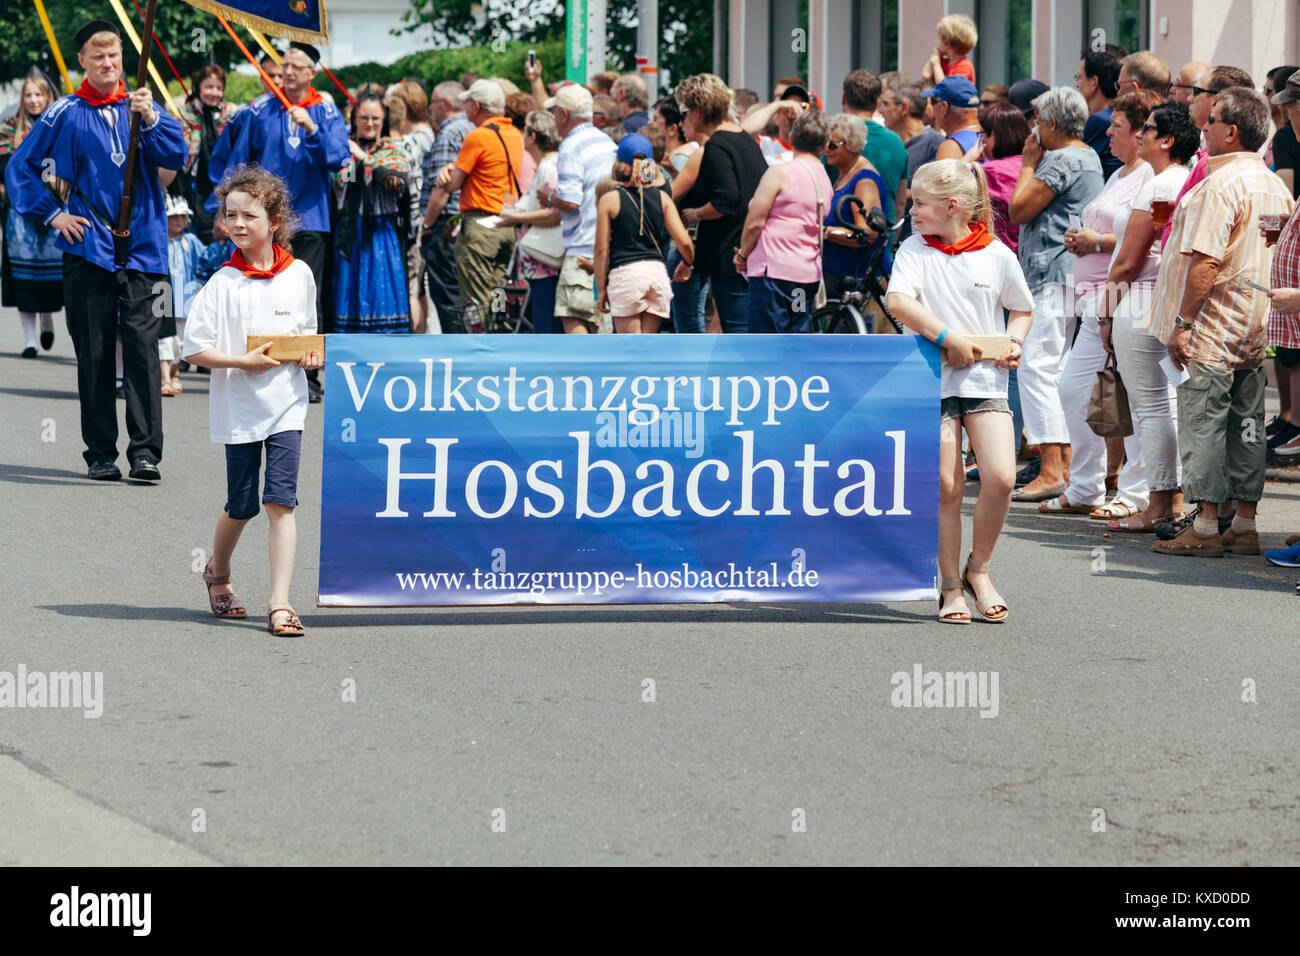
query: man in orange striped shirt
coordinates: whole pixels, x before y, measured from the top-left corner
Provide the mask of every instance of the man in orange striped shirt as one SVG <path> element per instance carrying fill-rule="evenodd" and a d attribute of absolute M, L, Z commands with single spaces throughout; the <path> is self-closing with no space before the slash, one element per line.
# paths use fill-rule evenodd
<path fill-rule="evenodd" d="M 1233 87 L 1220 92 L 1204 131 L 1210 158 L 1208 174 L 1176 207 L 1155 290 L 1147 331 L 1166 345 L 1172 362 L 1191 376 L 1178 388 L 1178 435 L 1185 497 L 1202 505 L 1195 521 L 1173 540 L 1156 542 L 1154 551 L 1175 555 L 1217 557 L 1225 552 L 1259 554 L 1254 518 L 1265 482 L 1264 359 L 1269 301 L 1267 294 L 1247 282 L 1267 288 L 1271 256 L 1259 229 L 1260 214 L 1289 214 L 1293 205 L 1289 189 L 1262 162 L 1257 153 L 1270 131 L 1270 111 L 1264 98 L 1248 87 Z M 1235 498 L 1237 509 L 1231 527 L 1220 536 L 1217 521 L 1221 503 Z"/>

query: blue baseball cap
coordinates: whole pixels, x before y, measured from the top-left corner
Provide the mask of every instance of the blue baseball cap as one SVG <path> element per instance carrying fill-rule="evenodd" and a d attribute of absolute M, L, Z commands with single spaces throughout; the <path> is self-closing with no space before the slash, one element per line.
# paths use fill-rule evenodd
<path fill-rule="evenodd" d="M 653 147 L 649 140 L 641 134 L 634 133 L 625 136 L 619 141 L 617 151 L 617 158 L 620 162 L 631 164 L 638 155 L 648 159 L 653 157 Z"/>
<path fill-rule="evenodd" d="M 921 93 L 921 97 L 935 97 L 954 107 L 961 108 L 979 108 L 979 90 L 971 81 L 962 76 L 948 76 L 934 87 Z"/>

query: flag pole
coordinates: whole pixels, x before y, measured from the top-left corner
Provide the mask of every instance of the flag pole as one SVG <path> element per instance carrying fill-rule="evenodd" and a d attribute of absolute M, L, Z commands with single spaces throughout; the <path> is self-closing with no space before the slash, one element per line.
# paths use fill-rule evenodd
<path fill-rule="evenodd" d="M 59 47 L 47 12 L 42 0 L 34 0 L 35 6 L 44 31 L 50 44 L 52 53 L 60 73 L 67 93 L 72 93 L 73 89 L 61 51 Z"/>
<path fill-rule="evenodd" d="M 190 96 L 190 91 L 161 42 L 160 38 L 155 33 L 153 39 L 159 50 L 178 82 L 186 98 Z M 132 0 L 133 4 L 143 20 L 144 14 L 140 7 L 138 0 Z"/>
<path fill-rule="evenodd" d="M 220 14 L 213 14 L 236 45 L 254 67 L 262 78 L 264 82 L 279 100 L 285 109 L 291 109 L 292 105 L 279 87 L 270 78 L 247 47 L 237 35 L 224 17 Z M 156 0 L 150 0 L 151 7 Z"/>
<path fill-rule="evenodd" d="M 131 111 L 130 116 L 130 130 L 122 197 L 116 227 L 113 231 L 115 259 L 119 283 L 125 282 L 125 269 L 129 254 L 134 194 L 136 182 L 136 158 L 138 153 L 142 113 Z M 134 90 L 142 88 L 148 78 L 149 56 L 152 42 L 157 0 L 147 0 L 144 29 Z"/>

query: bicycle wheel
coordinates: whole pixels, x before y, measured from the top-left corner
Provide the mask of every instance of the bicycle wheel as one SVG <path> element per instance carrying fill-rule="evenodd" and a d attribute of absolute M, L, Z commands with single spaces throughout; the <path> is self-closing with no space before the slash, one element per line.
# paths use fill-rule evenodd
<path fill-rule="evenodd" d="M 833 334 L 868 334 L 868 330 L 862 317 L 858 311 L 840 303 L 829 303 L 813 313 L 811 324 L 814 332 Z"/>

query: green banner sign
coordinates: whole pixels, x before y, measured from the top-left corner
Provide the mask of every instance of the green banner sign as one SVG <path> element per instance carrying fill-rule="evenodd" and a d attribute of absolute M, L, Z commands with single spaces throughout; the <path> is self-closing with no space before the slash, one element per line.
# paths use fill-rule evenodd
<path fill-rule="evenodd" d="M 587 80 L 587 0 L 568 0 L 566 7 L 566 79 L 575 82 L 585 84 Z"/>

